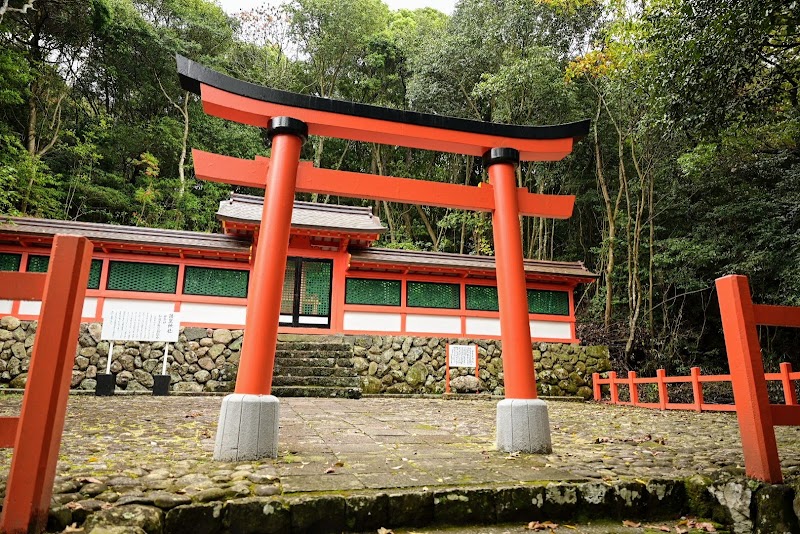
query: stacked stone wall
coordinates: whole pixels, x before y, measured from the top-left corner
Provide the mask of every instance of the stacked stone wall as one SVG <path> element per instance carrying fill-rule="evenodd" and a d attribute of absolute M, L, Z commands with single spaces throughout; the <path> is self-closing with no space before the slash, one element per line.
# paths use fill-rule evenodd
<path fill-rule="evenodd" d="M 170 345 L 167 372 L 171 378 L 171 390 L 181 392 L 205 392 L 231 391 L 235 381 L 243 335 L 243 330 L 193 328 L 181 328 L 179 341 Z M 165 343 L 130 341 L 114 343 L 110 372 L 115 375 L 116 389 L 130 391 L 151 391 L 154 381 L 153 375 L 161 374 Z M 6 315 L 0 321 L 0 387 L 23 388 L 26 380 L 37 326 L 37 321 L 22 321 Z M 81 323 L 71 382 L 71 389 L 95 390 L 97 373 L 105 373 L 110 344 L 101 338 L 102 325 L 98 323 Z"/>
<path fill-rule="evenodd" d="M 363 393 L 395 393 L 399 394 L 422 393 L 444 393 L 446 372 L 445 357 L 448 344 L 478 345 L 479 376 L 476 381 L 474 368 L 450 368 L 451 392 L 483 392 L 499 395 L 504 395 L 502 353 L 502 342 L 497 340 L 440 338 L 403 336 L 359 336 L 352 338 L 354 349 L 354 366 L 362 378 Z M 548 396 L 578 396 L 588 399 L 592 396 L 591 373 L 611 370 L 607 347 L 543 342 L 533 344 L 532 349 L 539 393 Z"/>
<path fill-rule="evenodd" d="M 415 393 L 443 393 L 445 389 L 445 356 L 447 343 L 478 345 L 479 374 L 476 380 L 474 369 L 450 368 L 451 391 L 503 394 L 502 343 L 498 340 L 466 339 L 402 336 L 344 336 L 343 341 L 353 345 L 353 365 L 361 380 L 364 393 L 410 394 Z M 233 391 L 243 338 L 243 330 L 182 327 L 178 343 L 172 344 L 166 373 L 171 377 L 171 390 L 178 392 L 224 392 Z M 534 343 L 532 348 L 540 395 L 591 397 L 591 373 L 611 370 L 607 348 L 555 343 Z M 155 375 L 161 374 L 165 343 L 129 341 L 114 344 L 111 367 L 118 390 L 147 391 L 152 389 Z M 0 319 L 0 387 L 23 388 L 26 381 L 37 323 L 7 316 Z M 81 323 L 71 383 L 71 388 L 93 391 L 96 385 L 96 374 L 105 372 L 110 343 L 101 339 L 101 323 Z"/>

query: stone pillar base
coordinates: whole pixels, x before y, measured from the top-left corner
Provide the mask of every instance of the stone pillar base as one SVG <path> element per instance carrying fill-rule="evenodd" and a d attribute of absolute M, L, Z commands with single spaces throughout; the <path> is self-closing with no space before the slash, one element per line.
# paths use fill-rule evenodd
<path fill-rule="evenodd" d="M 273 395 L 264 395 L 232 394 L 225 397 L 222 403 L 215 442 L 214 461 L 243 461 L 277 457 L 279 418 L 279 400 Z"/>
<path fill-rule="evenodd" d="M 497 450 L 509 452 L 521 452 L 541 454 L 548 454 L 552 452 L 552 448 L 548 414 L 546 403 L 539 399 L 504 399 L 497 404 Z"/>

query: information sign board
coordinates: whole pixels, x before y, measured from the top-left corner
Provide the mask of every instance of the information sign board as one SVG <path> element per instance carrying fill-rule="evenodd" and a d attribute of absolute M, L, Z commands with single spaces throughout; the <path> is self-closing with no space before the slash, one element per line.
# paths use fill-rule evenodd
<path fill-rule="evenodd" d="M 177 312 L 151 312 L 127 310 L 111 310 L 104 319 L 101 340 L 128 341 L 151 341 L 174 342 L 178 341 L 180 323 Z"/>
<path fill-rule="evenodd" d="M 466 367 L 475 368 L 477 364 L 477 353 L 476 346 L 472 345 L 448 345 L 448 351 L 449 367 Z"/>

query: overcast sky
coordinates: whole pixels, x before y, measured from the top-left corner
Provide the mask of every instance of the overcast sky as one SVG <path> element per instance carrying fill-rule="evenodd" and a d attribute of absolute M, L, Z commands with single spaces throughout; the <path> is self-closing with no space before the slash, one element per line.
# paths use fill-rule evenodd
<path fill-rule="evenodd" d="M 433 7 L 447 14 L 452 14 L 453 8 L 456 0 L 382 0 L 393 10 L 397 10 L 403 8 L 410 9 L 414 9 L 422 7 Z M 274 0 L 264 1 L 266 0 L 218 0 L 225 11 L 230 14 L 234 14 L 243 9 L 249 9 L 267 3 L 279 3 Z"/>

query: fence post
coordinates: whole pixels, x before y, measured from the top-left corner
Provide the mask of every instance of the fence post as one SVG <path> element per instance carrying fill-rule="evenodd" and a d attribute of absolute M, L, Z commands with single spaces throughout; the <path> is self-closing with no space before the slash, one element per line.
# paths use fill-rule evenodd
<path fill-rule="evenodd" d="M 16 439 L 7 482 L 5 502 L 0 520 L 0 530 L 10 534 L 43 531 L 46 525 L 64 422 L 81 314 L 89 273 L 93 245 L 84 237 L 57 235 L 53 242 L 50 264 L 46 277 L 37 332 L 21 409 Z"/>
<path fill-rule="evenodd" d="M 702 383 L 700 383 L 699 378 L 701 374 L 701 369 L 698 367 L 691 367 L 691 375 L 693 395 L 694 401 L 695 411 L 700 412 L 702 411 L 703 397 L 703 392 Z"/>
<path fill-rule="evenodd" d="M 612 404 L 619 404 L 618 386 L 616 381 L 617 379 L 617 375 L 615 371 L 609 372 L 610 386 L 610 392 L 611 400 L 610 398 Z"/>
<path fill-rule="evenodd" d="M 780 364 L 781 379 L 783 387 L 785 402 L 788 405 L 797 405 L 798 403 L 796 391 L 793 382 L 790 377 L 792 370 L 792 366 L 790 362 L 785 362 Z"/>
<path fill-rule="evenodd" d="M 656 374 L 657 380 L 657 385 L 659 401 L 660 409 L 666 411 L 668 402 L 669 402 L 667 385 L 665 381 L 666 373 L 664 369 L 657 369 Z"/>
<path fill-rule="evenodd" d="M 746 475 L 771 483 L 782 483 L 782 477 L 766 383 L 752 300 L 747 278 L 740 275 L 729 275 L 716 280 L 723 329 L 745 461 Z"/>
<path fill-rule="evenodd" d="M 594 397 L 594 401 L 600 402 L 602 397 L 601 390 L 601 384 L 599 383 L 600 377 L 599 373 L 596 372 L 592 374 L 593 393 Z"/>
<path fill-rule="evenodd" d="M 638 387 L 635 381 L 638 374 L 634 371 L 629 371 L 628 374 L 629 390 L 630 400 L 632 405 L 634 406 L 638 405 L 639 402 Z"/>

